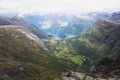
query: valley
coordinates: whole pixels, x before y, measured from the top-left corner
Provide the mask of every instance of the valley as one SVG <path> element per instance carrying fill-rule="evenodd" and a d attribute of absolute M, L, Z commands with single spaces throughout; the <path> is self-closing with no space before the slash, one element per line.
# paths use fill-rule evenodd
<path fill-rule="evenodd" d="M 90 13 L 82 15 L 84 17 L 78 17 L 74 15 L 60 14 L 54 14 L 38 15 L 26 14 L 21 17 L 16 14 L 13 16 L 0 16 L 0 74 L 0 79 L 2 79 L 6 78 L 9 80 L 40 80 L 38 79 L 47 80 L 53 80 L 57 78 L 60 78 L 62 74 L 72 71 L 77 72 L 76 74 L 80 72 L 86 74 L 93 75 L 91 76 L 98 75 L 94 77 L 100 78 L 112 77 L 105 73 L 99 65 L 103 65 L 107 71 L 106 67 L 107 65 L 109 69 L 109 65 L 108 65 L 103 64 L 104 60 L 108 57 L 107 60 L 112 62 L 110 63 L 112 63 L 116 62 L 117 63 L 112 65 L 115 66 L 119 61 L 118 57 L 120 52 L 120 12 L 110 13 L 112 14 L 105 13 L 101 14 L 103 13 L 95 12 L 97 13 Z M 94 72 L 94 66 L 98 70 Z M 116 70 L 116 68 L 112 68 L 112 70 Z M 102 74 L 106 75 L 106 77 L 102 76 Z M 113 79 L 116 76 L 112 75 Z M 63 79 L 61 80 L 67 80 L 67 78 Z M 3 76 L 7 74 L 7 77 Z M 118 73 L 117 76 L 120 76 Z M 118 69 L 119 71 L 119 66 Z M 113 71 L 108 71 L 111 72 Z M 85 79 L 88 80 L 90 79 Z"/>

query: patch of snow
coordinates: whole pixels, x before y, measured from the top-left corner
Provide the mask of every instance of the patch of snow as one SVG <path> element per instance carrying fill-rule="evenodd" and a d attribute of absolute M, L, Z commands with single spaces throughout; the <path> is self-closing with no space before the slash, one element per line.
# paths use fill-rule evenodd
<path fill-rule="evenodd" d="M 68 25 L 68 22 L 60 21 L 62 20 L 57 20 L 58 23 L 60 27 L 64 27 Z"/>
<path fill-rule="evenodd" d="M 53 21 L 49 20 L 47 21 L 46 21 L 42 23 L 42 27 L 40 28 L 44 29 L 47 29 L 51 27 L 52 26 L 52 22 Z"/>

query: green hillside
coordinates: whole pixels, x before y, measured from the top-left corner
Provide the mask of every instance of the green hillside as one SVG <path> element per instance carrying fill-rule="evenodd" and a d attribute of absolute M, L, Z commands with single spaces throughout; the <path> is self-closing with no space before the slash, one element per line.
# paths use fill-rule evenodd
<path fill-rule="evenodd" d="M 38 41 L 32 40 L 32 37 L 35 37 L 35 35 L 33 36 L 34 35 L 23 27 L 19 26 L 7 25 L 4 26 L 0 26 L 0 70 L 2 70 L 9 76 L 16 80 L 20 79 L 25 80 L 36 80 L 40 79 L 47 80 L 53 80 L 55 78 L 60 76 L 63 71 L 67 71 L 66 70 L 61 64 L 59 64 L 55 58 L 49 55 L 50 54 L 45 52 L 41 47 L 43 45 L 38 45 Z"/>
<path fill-rule="evenodd" d="M 87 72 L 90 71 L 92 66 L 93 66 L 99 61 L 103 58 L 107 56 L 109 56 L 118 55 L 120 52 L 120 36 L 119 38 L 120 32 L 120 26 L 119 22 L 111 19 L 105 20 L 106 19 L 102 19 L 97 21 L 96 22 L 92 27 L 85 31 L 80 35 L 76 37 L 72 37 L 61 40 L 57 39 L 51 38 L 51 40 L 42 39 L 45 43 L 47 47 L 48 46 L 51 51 L 52 54 L 56 57 L 64 60 L 67 61 L 66 65 L 71 67 L 73 69 L 71 70 Z M 76 64 L 76 66 L 75 67 L 71 64 Z M 68 63 L 70 64 L 67 64 Z"/>

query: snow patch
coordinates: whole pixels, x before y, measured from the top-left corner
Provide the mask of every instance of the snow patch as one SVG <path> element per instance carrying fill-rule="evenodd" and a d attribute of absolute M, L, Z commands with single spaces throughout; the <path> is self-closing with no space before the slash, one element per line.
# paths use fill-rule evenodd
<path fill-rule="evenodd" d="M 58 23 L 60 27 L 64 27 L 68 25 L 68 22 L 60 21 L 62 20 L 57 20 Z"/>
<path fill-rule="evenodd" d="M 52 25 L 52 21 L 50 20 L 46 21 L 44 21 L 41 28 L 43 29 L 47 29 L 51 27 Z"/>

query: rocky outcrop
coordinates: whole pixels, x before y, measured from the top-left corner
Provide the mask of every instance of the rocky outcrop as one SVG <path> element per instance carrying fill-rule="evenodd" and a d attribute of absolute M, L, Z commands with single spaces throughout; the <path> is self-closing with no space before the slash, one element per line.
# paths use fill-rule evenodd
<path fill-rule="evenodd" d="M 120 80 L 120 57 L 119 59 L 120 55 L 112 57 L 106 57 L 104 58 L 100 61 L 98 62 L 100 63 L 96 64 L 92 71 L 92 73 L 88 74 L 80 73 L 71 71 L 63 75 L 60 79 L 55 79 L 58 80 Z"/>
<path fill-rule="evenodd" d="M 0 70 L 0 80 L 14 80 L 6 74 L 6 72 L 1 69 Z"/>
<path fill-rule="evenodd" d="M 95 68 L 93 70 L 92 75 L 96 77 L 100 77 L 107 78 L 107 77 L 118 78 L 120 79 L 120 55 L 119 55 L 115 57 L 106 57 L 101 60 L 98 64 L 96 64 Z"/>
<path fill-rule="evenodd" d="M 119 78 L 114 78 L 108 77 L 108 78 L 94 77 L 93 75 L 81 73 L 70 71 L 72 72 L 67 73 L 67 75 L 61 77 L 61 78 L 55 80 L 120 80 Z M 68 77 L 68 75 L 69 75 L 69 76 Z"/>

